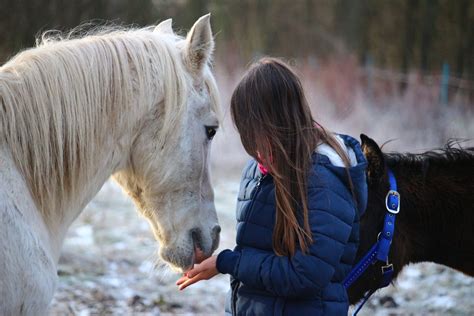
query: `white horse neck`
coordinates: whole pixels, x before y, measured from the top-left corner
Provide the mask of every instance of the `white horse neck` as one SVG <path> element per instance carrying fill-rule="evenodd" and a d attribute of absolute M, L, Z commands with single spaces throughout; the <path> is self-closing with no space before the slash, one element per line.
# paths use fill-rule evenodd
<path fill-rule="evenodd" d="M 80 191 L 75 200 L 71 201 L 60 210 L 53 212 L 59 216 L 47 216 L 39 210 L 25 180 L 17 168 L 9 150 L 3 146 L 0 149 L 0 198 L 17 212 L 22 219 L 40 239 L 42 244 L 51 254 L 56 263 L 59 259 L 61 247 L 68 229 L 73 221 L 74 221 L 84 208 L 92 199 L 115 170 L 119 168 L 125 155 L 120 152 L 120 146 L 116 145 L 109 148 L 104 147 L 104 151 L 97 156 L 97 171 L 92 178 L 87 181 Z"/>

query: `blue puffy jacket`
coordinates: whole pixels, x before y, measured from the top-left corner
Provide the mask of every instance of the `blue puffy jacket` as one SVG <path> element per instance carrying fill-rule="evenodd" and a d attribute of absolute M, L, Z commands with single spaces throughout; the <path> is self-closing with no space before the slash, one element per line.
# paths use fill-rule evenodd
<path fill-rule="evenodd" d="M 330 157 L 317 152 L 313 154 L 313 169 L 308 182 L 309 223 L 312 231 L 313 242 L 305 255 L 299 249 L 293 257 L 277 256 L 272 249 L 272 234 L 275 221 L 275 192 L 272 178 L 269 174 L 263 178 L 255 160 L 251 161 L 243 172 L 237 207 L 237 245 L 234 250 L 224 250 L 217 257 L 217 270 L 231 275 L 231 292 L 227 301 L 226 312 L 236 315 L 347 315 L 349 303 L 346 291 L 341 282 L 350 270 L 356 254 L 359 238 L 359 218 L 365 210 L 367 201 L 367 188 L 365 176 L 366 162 L 358 141 L 351 137 L 340 134 L 339 139 L 343 142 L 352 155 L 354 165 L 348 169 L 354 186 L 355 196 L 350 191 L 345 168 L 332 163 Z"/>

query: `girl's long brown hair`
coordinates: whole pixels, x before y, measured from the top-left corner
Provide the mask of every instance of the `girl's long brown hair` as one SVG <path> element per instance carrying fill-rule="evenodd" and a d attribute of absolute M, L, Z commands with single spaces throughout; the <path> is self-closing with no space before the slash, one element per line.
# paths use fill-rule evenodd
<path fill-rule="evenodd" d="M 334 149 L 348 166 L 349 161 L 345 152 L 331 134 L 326 132 L 313 118 L 300 81 L 295 73 L 281 60 L 266 57 L 253 64 L 235 89 L 231 99 L 231 110 L 232 118 L 241 138 L 242 143 L 247 153 L 265 166 L 274 179 L 276 200 L 276 220 L 273 233 L 273 249 L 277 255 L 293 256 L 298 246 L 304 252 L 308 251 L 308 246 L 313 241 L 308 219 L 307 183 L 312 161 L 312 154 L 319 143 L 326 143 Z"/>

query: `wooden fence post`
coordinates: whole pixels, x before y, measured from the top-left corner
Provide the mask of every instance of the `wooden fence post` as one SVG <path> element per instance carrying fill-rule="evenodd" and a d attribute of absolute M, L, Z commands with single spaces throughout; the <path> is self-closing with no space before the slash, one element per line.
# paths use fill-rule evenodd
<path fill-rule="evenodd" d="M 440 102 L 443 104 L 448 104 L 449 98 L 448 91 L 449 93 L 449 72 L 450 74 L 449 64 L 445 62 L 442 67 L 441 85 L 440 88 Z"/>
<path fill-rule="evenodd" d="M 367 53 L 366 57 L 365 64 L 367 79 L 367 91 L 368 99 L 371 100 L 373 99 L 373 60 L 371 55 Z"/>

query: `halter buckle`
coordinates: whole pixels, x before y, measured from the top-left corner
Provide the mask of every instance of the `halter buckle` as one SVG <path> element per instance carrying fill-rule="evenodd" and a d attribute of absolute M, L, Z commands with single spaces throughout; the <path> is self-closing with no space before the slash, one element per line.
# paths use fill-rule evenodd
<path fill-rule="evenodd" d="M 389 190 L 386 196 L 385 203 L 387 211 L 392 214 L 398 214 L 400 210 L 400 195 L 398 191 L 393 190 Z M 394 196 L 397 198 L 396 205 L 389 205 L 389 198 L 390 196 Z"/>
<path fill-rule="evenodd" d="M 383 288 L 389 285 L 392 280 L 394 272 L 394 269 L 393 264 L 388 264 L 386 265 L 381 267 L 382 277 L 381 283 L 380 284 L 380 288 Z"/>
<path fill-rule="evenodd" d="M 386 265 L 381 267 L 382 274 L 384 274 L 393 270 L 393 264 L 389 263 L 388 264 L 388 259 Z"/>

